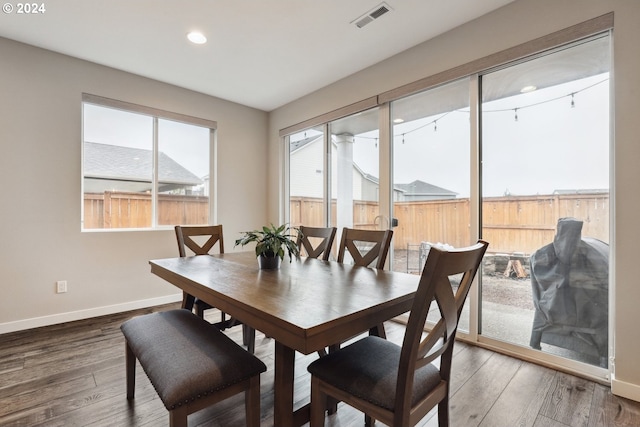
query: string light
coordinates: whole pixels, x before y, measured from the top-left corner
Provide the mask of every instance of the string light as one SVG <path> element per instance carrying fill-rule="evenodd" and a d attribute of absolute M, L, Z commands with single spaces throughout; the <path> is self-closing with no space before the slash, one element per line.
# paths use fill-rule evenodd
<path fill-rule="evenodd" d="M 572 106 L 576 105 L 573 101 L 574 95 L 592 88 L 598 85 L 609 81 L 609 77 L 584 88 L 580 90 L 564 95 L 553 98 L 535 103 L 525 105 L 517 107 L 515 109 L 522 109 L 537 106 L 551 102 L 559 100 L 563 98 L 570 97 L 572 98 Z M 505 108 L 507 109 L 486 110 L 482 111 L 485 113 L 502 112 L 515 110 L 512 108 Z"/>
<path fill-rule="evenodd" d="M 455 112 L 462 113 L 468 113 L 468 111 L 460 110 L 454 110 L 443 114 L 437 118 L 431 121 L 413 129 L 405 132 L 401 134 L 394 134 L 394 138 L 395 137 L 403 136 L 403 144 L 404 142 L 404 137 L 406 134 L 410 134 L 433 124 L 434 126 L 434 131 L 437 131 L 437 121 L 440 120 L 450 114 Z"/>
<path fill-rule="evenodd" d="M 571 93 L 535 103 L 520 106 L 511 108 L 491 110 L 483 110 L 483 113 L 493 113 L 510 111 L 514 111 L 514 119 L 517 123 L 519 119 L 518 114 L 518 110 L 532 107 L 544 104 L 568 97 L 571 97 L 571 108 L 575 108 L 575 95 L 581 92 L 585 91 L 610 80 L 607 78 L 581 89 Z M 413 133 L 427 126 L 433 125 L 434 131 L 437 131 L 437 121 L 442 119 L 453 112 L 462 113 L 468 113 L 471 111 L 467 109 L 451 110 L 443 114 L 437 118 L 429 122 L 410 130 L 404 132 L 400 134 L 394 134 L 393 137 L 402 137 L 402 144 L 405 144 L 405 135 Z M 378 147 L 378 137 L 367 137 L 359 136 L 358 138 L 370 139 L 375 140 L 375 147 Z"/>

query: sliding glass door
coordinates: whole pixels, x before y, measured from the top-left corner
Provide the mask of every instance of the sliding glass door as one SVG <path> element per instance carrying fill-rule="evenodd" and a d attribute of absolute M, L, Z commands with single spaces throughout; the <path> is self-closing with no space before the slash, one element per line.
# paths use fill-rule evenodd
<path fill-rule="evenodd" d="M 314 227 L 326 227 L 327 219 L 325 201 L 326 164 L 324 130 L 324 126 L 317 126 L 289 136 L 288 141 L 289 163 L 289 221 L 291 226 L 296 227 L 302 225 Z"/>
<path fill-rule="evenodd" d="M 510 62 L 500 61 L 499 67 L 442 82 L 387 101 L 380 95 L 377 108 L 364 107 L 362 112 L 341 117 L 337 115 L 318 126 L 289 136 L 291 224 L 333 225 L 342 228 L 394 229 L 390 258 L 393 270 L 419 275 L 431 247 L 462 247 L 481 238 L 491 243 L 459 325 L 466 339 L 563 367 L 601 377 L 608 363 L 609 323 L 610 219 L 610 34 L 604 33 Z M 431 313 L 429 319 L 435 320 L 439 313 Z"/>
<path fill-rule="evenodd" d="M 381 227 L 379 205 L 380 195 L 379 172 L 379 150 L 378 109 L 375 108 L 340 119 L 329 123 L 331 163 L 332 167 L 331 182 L 330 188 L 332 212 L 330 224 L 337 227 L 339 232 L 344 227 L 366 229 L 375 229 Z"/>
<path fill-rule="evenodd" d="M 420 274 L 431 246 L 456 247 L 467 246 L 471 239 L 469 227 L 470 166 L 469 79 L 465 78 L 394 102 L 391 106 L 393 161 L 393 216 L 397 223 L 394 229 L 394 247 L 393 268 L 397 271 Z M 468 330 L 469 318 L 467 309 L 460 323 L 461 330 Z"/>
<path fill-rule="evenodd" d="M 605 36 L 581 43 L 485 74 L 481 77 L 482 99 L 482 237 L 491 243 L 491 255 L 486 257 L 482 277 L 481 334 L 504 342 L 533 348 L 597 366 L 607 367 L 608 325 L 609 244 L 609 38 Z"/>
<path fill-rule="evenodd" d="M 343 227 L 362 229 L 374 229 L 385 228 L 389 226 L 382 223 L 380 213 L 379 148 L 378 109 L 374 108 L 333 121 L 329 123 L 329 138 L 331 165 L 330 193 L 331 209 L 330 225 L 337 227 L 338 231 L 334 251 L 335 256 Z M 352 261 L 348 252 L 344 257 L 347 263 Z M 363 243 L 362 251 L 366 252 L 368 244 Z"/>

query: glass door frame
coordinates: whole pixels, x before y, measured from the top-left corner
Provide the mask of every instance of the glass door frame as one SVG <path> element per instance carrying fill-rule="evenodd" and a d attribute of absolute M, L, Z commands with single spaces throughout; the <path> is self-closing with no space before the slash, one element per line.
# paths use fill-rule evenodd
<path fill-rule="evenodd" d="M 422 80 L 381 94 L 280 131 L 283 141 L 288 142 L 287 135 L 313 125 L 319 125 L 375 106 L 379 107 L 380 181 L 380 213 L 386 212 L 387 218 L 392 218 L 393 199 L 391 182 L 393 162 L 392 129 L 390 102 L 462 77 L 470 78 L 470 176 L 470 234 L 472 242 L 481 237 L 482 212 L 481 207 L 481 136 L 482 132 L 481 115 L 481 75 L 488 70 L 497 66 L 537 55 L 537 54 L 601 34 L 606 33 L 613 45 L 613 14 L 608 14 L 601 17 L 566 29 L 542 39 L 538 39 L 492 56 L 489 60 L 485 58 Z M 458 331 L 457 338 L 488 349 L 553 368 L 568 371 L 604 384 L 610 384 L 611 365 L 607 368 L 586 364 L 536 350 L 503 342 L 480 334 L 481 275 L 477 275 L 469 295 L 470 309 L 469 333 Z M 614 336 L 614 303 L 615 282 L 613 276 L 615 269 L 615 258 L 612 252 L 610 262 L 609 299 L 609 354 L 611 360 Z M 283 218 L 288 219 L 288 169 L 283 187 L 285 212 Z M 614 161 L 613 154 L 610 158 L 610 186 L 612 205 L 615 190 L 613 186 Z M 611 248 L 615 248 L 615 236 L 613 227 L 614 215 L 610 215 L 609 227 Z M 614 153 L 613 118 L 610 122 L 610 153 Z M 283 151 L 283 164 L 288 167 L 288 148 Z M 325 127 L 325 142 L 327 146 L 328 131 Z M 613 69 L 610 84 L 613 85 Z M 610 116 L 614 115 L 611 107 Z"/>

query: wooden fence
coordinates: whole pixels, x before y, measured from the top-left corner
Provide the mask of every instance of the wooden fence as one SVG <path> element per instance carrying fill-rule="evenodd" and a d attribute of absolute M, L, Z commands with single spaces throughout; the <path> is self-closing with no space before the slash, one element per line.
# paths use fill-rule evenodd
<path fill-rule="evenodd" d="M 491 243 L 490 250 L 494 253 L 520 253 L 528 254 L 553 241 L 558 218 L 573 217 L 583 220 L 582 237 L 592 237 L 609 242 L 609 194 L 595 193 L 588 194 L 516 196 L 484 198 L 482 211 L 483 233 L 482 237 Z M 470 217 L 469 199 L 444 200 L 411 202 L 395 202 L 394 207 L 394 216 L 398 221 L 398 226 L 394 227 L 394 250 L 405 250 L 426 241 L 447 243 L 456 246 L 464 246 L 470 243 L 469 221 Z M 322 225 L 322 199 L 296 197 L 291 199 L 290 216 L 292 225 Z M 377 225 L 375 219 L 379 214 L 378 203 L 354 201 L 354 227 L 375 229 Z M 332 223 L 335 223 L 335 201 L 332 206 Z"/>
<path fill-rule="evenodd" d="M 482 237 L 491 243 L 490 251 L 494 253 L 520 253 L 528 254 L 553 241 L 556 229 L 557 218 L 574 217 L 583 220 L 582 236 L 596 238 L 609 243 L 609 194 L 587 194 L 516 196 L 484 198 L 482 213 Z M 423 241 L 448 243 L 454 246 L 464 246 L 470 243 L 469 221 L 470 217 L 469 199 L 444 200 L 395 203 L 394 214 L 399 226 L 394 227 L 394 249 L 401 250 L 417 246 Z M 105 192 L 98 194 L 85 194 L 84 205 L 84 229 L 109 228 L 143 228 L 151 226 L 151 198 L 150 194 Z M 205 224 L 208 220 L 208 196 L 159 195 L 158 206 L 159 224 L 169 225 L 180 224 Z M 322 199 L 295 197 L 290 200 L 290 223 L 294 226 L 302 225 L 319 226 L 323 224 L 323 204 Z M 353 225 L 357 228 L 375 229 L 380 225 L 375 221 L 379 214 L 378 202 L 354 201 Z M 331 208 L 331 223 L 336 223 L 336 205 L 334 201 Z"/>
<path fill-rule="evenodd" d="M 152 204 L 151 195 L 142 193 L 104 192 L 104 193 L 84 195 L 84 229 L 120 228 L 147 228 L 151 226 L 152 210 Z M 209 219 L 209 197 L 199 196 L 171 195 L 162 194 L 158 196 L 158 223 L 162 225 L 189 224 L 207 224 Z"/>

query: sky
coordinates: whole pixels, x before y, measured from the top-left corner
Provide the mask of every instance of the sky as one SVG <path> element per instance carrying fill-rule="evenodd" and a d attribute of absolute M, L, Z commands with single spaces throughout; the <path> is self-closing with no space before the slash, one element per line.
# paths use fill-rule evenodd
<path fill-rule="evenodd" d="M 484 196 L 549 194 L 558 189 L 609 189 L 609 80 L 605 74 L 484 104 L 482 122 L 482 179 Z M 446 115 L 441 114 L 394 126 L 393 170 L 395 183 L 409 183 L 417 179 L 457 192 L 459 197 L 468 197 L 470 182 L 469 113 L 467 108 Z M 354 161 L 367 173 L 378 176 L 378 154 L 376 145 L 377 131 L 355 136 Z"/>
<path fill-rule="evenodd" d="M 484 104 L 482 122 L 482 179 L 484 196 L 549 194 L 558 189 L 609 189 L 609 80 L 605 74 Z M 419 180 L 456 192 L 459 197 L 468 197 L 470 185 L 469 109 L 461 109 L 393 126 L 394 184 L 404 184 Z M 152 117 L 86 104 L 84 110 L 84 136 L 86 141 L 152 149 Z M 159 130 L 159 149 L 201 178 L 209 173 L 208 163 L 209 129 L 160 119 Z M 378 130 L 355 136 L 354 160 L 362 170 L 379 178 Z M 486 76 L 484 85 L 499 84 L 499 79 L 494 83 Z"/>
<path fill-rule="evenodd" d="M 84 103 L 84 112 L 83 125 L 85 141 L 152 150 L 153 138 L 153 119 L 149 116 Z M 163 152 L 196 175 L 201 178 L 209 174 L 209 129 L 168 120 L 159 119 L 159 150 Z"/>

